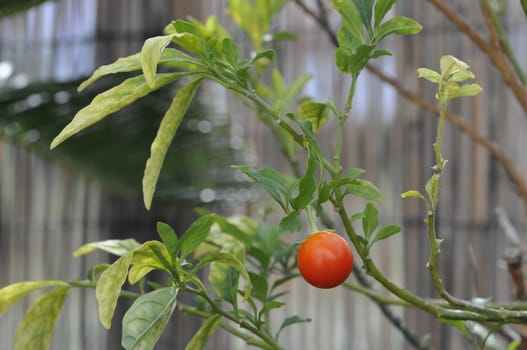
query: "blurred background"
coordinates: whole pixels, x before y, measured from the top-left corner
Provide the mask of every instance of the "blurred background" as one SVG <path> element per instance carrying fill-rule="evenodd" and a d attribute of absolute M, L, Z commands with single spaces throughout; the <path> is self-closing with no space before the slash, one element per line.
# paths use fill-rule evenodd
<path fill-rule="evenodd" d="M 96 95 L 121 80 L 122 76 L 106 78 L 80 94 L 76 90 L 78 83 L 100 65 L 139 51 L 146 38 L 159 34 L 172 19 L 192 16 L 203 20 L 213 13 L 248 53 L 249 42 L 226 14 L 227 0 L 60 0 L 52 1 L 0 1 L 0 286 L 24 280 L 82 278 L 93 264 L 110 258 L 100 252 L 75 260 L 70 254 L 83 243 L 112 238 L 155 239 L 155 221 L 165 221 L 181 233 L 195 217 L 192 207 L 204 206 L 224 214 L 241 214 L 261 218 L 267 196 L 228 166 L 243 163 L 257 168 L 269 166 L 288 169 L 271 135 L 240 102 L 214 84 L 206 84 L 190 109 L 165 162 L 151 212 L 144 209 L 140 191 L 143 168 L 159 121 L 174 92 L 166 88 L 145 98 L 49 152 L 49 142 L 72 117 Z M 421 189 L 430 175 L 436 120 L 433 114 L 415 105 L 368 71 L 361 76 L 345 141 L 344 166 L 363 168 L 386 196 L 380 210 L 383 222 L 403 225 L 403 233 L 375 247 L 373 254 L 384 273 L 421 296 L 436 297 L 425 265 L 429 255 L 423 219 L 426 210 L 415 200 L 402 200 L 399 194 L 409 189 Z M 440 271 L 447 289 L 462 298 L 480 297 L 503 303 L 512 299 L 512 288 L 502 257 L 508 243 L 496 221 L 495 208 L 502 207 L 521 234 L 526 232 L 526 209 L 502 168 L 488 152 L 455 127 L 447 125 L 443 153 L 449 161 L 443 180 L 439 229 L 443 243 Z M 417 19 L 425 28 L 418 36 L 391 39 L 384 45 L 395 55 L 375 61 L 374 66 L 433 103 L 434 85 L 417 80 L 416 69 L 424 66 L 437 69 L 440 56 L 449 53 L 469 63 L 484 91 L 480 96 L 453 102 L 450 109 L 501 148 L 525 178 L 527 171 L 527 131 L 524 114 L 487 58 L 428 2 L 407 0 L 397 3 L 393 12 Z M 376 305 L 344 288 L 320 292 L 299 280 L 291 283 L 284 313 L 313 318 L 313 322 L 289 327 L 280 338 L 287 349 L 409 349 L 402 335 L 382 315 Z M 297 40 L 276 43 L 277 63 L 289 83 L 305 72 L 314 75 L 303 93 L 324 102 L 329 96 L 342 105 L 349 82 L 334 69 L 334 47 L 320 27 L 292 0 L 274 22 L 273 31 L 285 30 L 297 33 Z M 109 333 L 99 324 L 93 291 L 74 290 L 68 298 L 56 330 L 53 349 L 117 349 L 120 345 L 119 315 Z M 417 311 L 394 308 L 394 313 L 435 349 L 461 349 L 466 345 L 456 331 Z M 518 2 L 508 2 L 506 29 L 524 70 L 527 53 L 527 25 Z M 202 321 L 176 315 L 157 348 L 182 349 Z M 0 318 L 0 348 L 11 349 L 18 322 L 30 303 L 25 300 Z M 445 1 L 473 27 L 485 34 L 478 1 Z M 246 349 L 244 345 L 219 331 L 206 349 Z M 336 126 L 333 120 L 319 134 L 330 150 Z M 331 14 L 333 29 L 338 28 L 337 15 Z M 315 6 L 315 1 L 304 1 L 307 6 Z"/>

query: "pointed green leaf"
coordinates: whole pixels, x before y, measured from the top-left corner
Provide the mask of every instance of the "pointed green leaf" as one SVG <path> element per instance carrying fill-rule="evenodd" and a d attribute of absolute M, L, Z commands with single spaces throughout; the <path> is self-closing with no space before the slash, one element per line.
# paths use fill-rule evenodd
<path fill-rule="evenodd" d="M 274 50 L 270 49 L 266 50 L 265 50 L 257 52 L 255 56 L 251 58 L 251 63 L 253 63 L 253 64 L 261 59 L 265 59 L 269 60 L 269 64 L 270 63 L 274 62 L 276 53 Z"/>
<path fill-rule="evenodd" d="M 216 293 L 223 298 L 231 303 L 235 303 L 235 297 L 237 293 L 238 281 L 237 275 L 233 274 L 233 270 L 240 274 L 246 280 L 247 284 L 244 297 L 246 301 L 250 296 L 252 288 L 250 277 L 245 267 L 238 257 L 230 253 L 220 252 L 216 252 L 208 255 L 199 261 L 194 270 L 197 271 L 207 264 L 211 263 L 209 275 L 209 280 Z"/>
<path fill-rule="evenodd" d="M 275 94 L 280 97 L 285 95 L 286 91 L 286 84 L 284 79 L 281 73 L 278 69 L 273 69 L 271 73 L 272 83 L 273 81 L 273 87 L 275 91 Z"/>
<path fill-rule="evenodd" d="M 215 214 L 209 214 L 202 216 L 192 223 L 185 233 L 181 237 L 179 241 L 178 250 L 180 250 L 180 258 L 185 259 L 189 255 L 206 239 L 210 232 L 212 225 L 215 220 Z"/>
<path fill-rule="evenodd" d="M 464 71 L 459 71 L 451 75 L 449 79 L 451 81 L 455 81 L 453 82 L 459 83 L 469 79 L 474 79 L 475 77 L 474 73 L 469 70 L 462 70 Z"/>
<path fill-rule="evenodd" d="M 142 69 L 141 62 L 141 53 L 137 53 L 126 57 L 119 58 L 112 63 L 98 67 L 87 80 L 83 81 L 78 87 L 78 91 L 81 92 L 100 78 L 110 74 L 123 73 L 127 72 L 138 71 Z M 158 63 L 179 62 L 193 64 L 198 63 L 193 58 L 175 49 L 168 48 L 163 51 Z"/>
<path fill-rule="evenodd" d="M 111 64 L 103 65 L 97 68 L 88 79 L 83 82 L 79 85 L 78 90 L 80 92 L 86 88 L 91 85 L 100 78 L 106 75 L 118 73 L 130 72 L 134 71 L 141 70 L 141 61 L 140 54 L 139 53 L 124 57 L 119 58 Z"/>
<path fill-rule="evenodd" d="M 296 232 L 302 229 L 302 222 L 300 218 L 300 214 L 298 210 L 294 210 L 280 220 L 279 227 L 280 231 L 285 233 L 290 232 Z"/>
<path fill-rule="evenodd" d="M 153 88 L 155 85 L 155 78 L 157 70 L 157 66 L 162 54 L 164 50 L 172 40 L 173 35 L 165 35 L 161 36 L 157 36 L 149 38 L 145 41 L 141 50 L 140 57 L 141 66 L 147 83 L 149 87 Z"/>
<path fill-rule="evenodd" d="M 415 190 L 410 190 L 401 194 L 401 197 L 404 198 L 408 198 L 412 197 L 421 199 L 422 200 L 426 203 L 426 200 L 424 196 L 419 192 Z"/>
<path fill-rule="evenodd" d="M 199 85 L 203 79 L 197 78 L 189 83 L 178 91 L 170 106 L 163 117 L 156 136 L 151 146 L 150 158 L 147 160 L 142 183 L 143 187 L 144 204 L 147 209 L 150 209 L 158 178 L 168 149 L 184 116 L 191 101 Z"/>
<path fill-rule="evenodd" d="M 398 225 L 389 225 L 382 227 L 378 232 L 375 237 L 374 242 L 380 241 L 388 238 L 389 237 L 398 233 L 402 230 L 401 229 Z"/>
<path fill-rule="evenodd" d="M 174 287 L 167 287 L 152 291 L 137 298 L 125 314 L 123 318 L 121 345 L 127 350 L 152 350 L 159 339 L 167 324 L 175 308 L 177 300 L 178 289 Z"/>
<path fill-rule="evenodd" d="M 374 13 L 374 22 L 375 28 L 378 28 L 384 18 L 388 12 L 390 10 L 397 0 L 377 0 L 375 4 Z"/>
<path fill-rule="evenodd" d="M 393 34 L 402 35 L 408 35 L 415 34 L 419 33 L 422 29 L 422 25 L 416 21 L 412 19 L 402 16 L 396 16 L 381 24 L 378 29 L 377 34 L 376 32 L 375 42 L 380 42 L 384 38 L 389 35 Z"/>
<path fill-rule="evenodd" d="M 372 201 L 379 202 L 379 203 L 383 201 L 383 197 L 380 191 L 374 184 L 367 180 L 359 179 L 355 179 L 347 188 L 347 192 L 353 195 Z"/>
<path fill-rule="evenodd" d="M 134 251 L 130 263 L 131 267 L 128 276 L 129 281 L 131 284 L 135 284 L 147 274 L 153 270 L 161 270 L 169 272 L 171 271 L 171 267 L 173 260 L 168 250 L 166 245 L 158 241 L 147 241 Z"/>
<path fill-rule="evenodd" d="M 367 29 L 371 36 L 373 33 L 373 29 L 371 25 L 372 15 L 372 13 L 374 1 L 370 0 L 352 0 L 355 5 L 360 15 L 363 24 Z"/>
<path fill-rule="evenodd" d="M 234 42 L 231 38 L 225 38 L 222 42 L 222 52 L 226 60 L 231 66 L 236 67 L 238 62 L 238 49 Z"/>
<path fill-rule="evenodd" d="M 133 254 L 129 253 L 122 256 L 117 260 L 107 269 L 102 273 L 96 287 L 96 298 L 98 302 L 98 310 L 101 323 L 107 329 L 111 328 L 111 323 L 122 287 L 126 279 L 128 272 L 128 268 Z"/>
<path fill-rule="evenodd" d="M 312 75 L 310 74 L 306 74 L 302 75 L 294 81 L 293 82 L 289 87 L 286 93 L 285 98 L 286 101 L 293 101 L 293 100 L 301 91 L 305 85 L 310 79 L 311 81 Z"/>
<path fill-rule="evenodd" d="M 301 323 L 311 322 L 311 319 L 309 318 L 302 318 L 298 316 L 289 316 L 291 317 L 287 317 L 282 323 L 276 336 L 277 338 L 283 329 L 289 326 L 294 324 Z"/>
<path fill-rule="evenodd" d="M 172 228 L 168 224 L 161 222 L 157 222 L 156 227 L 158 233 L 161 239 L 168 249 L 172 258 L 174 259 L 176 258 L 177 248 L 178 239 L 176 234 Z"/>
<path fill-rule="evenodd" d="M 134 239 L 125 239 L 121 240 L 115 239 L 108 240 L 88 243 L 78 248 L 73 254 L 74 257 L 79 257 L 90 253 L 98 249 L 117 256 L 121 256 L 126 254 L 132 251 L 141 245 Z"/>
<path fill-rule="evenodd" d="M 338 36 L 339 46 L 347 50 L 353 51 L 357 43 L 358 44 L 362 44 L 365 42 L 360 13 L 357 9 L 352 0 L 333 0 L 333 6 L 340 14 L 342 18 L 342 27 L 339 32 Z"/>
<path fill-rule="evenodd" d="M 417 70 L 418 76 L 419 78 L 423 78 L 433 83 L 438 83 L 441 81 L 441 77 L 439 73 L 430 69 L 426 68 L 418 68 Z"/>
<path fill-rule="evenodd" d="M 311 203 L 313 195 L 316 189 L 315 172 L 318 162 L 317 161 L 317 156 L 312 148 L 313 147 L 308 147 L 308 151 L 307 168 L 305 173 L 300 180 L 298 184 L 298 195 L 292 200 L 292 205 L 297 211 L 303 209 Z"/>
<path fill-rule="evenodd" d="M 208 318 L 194 335 L 190 342 L 189 342 L 185 348 L 185 350 L 203 350 L 205 347 L 209 339 L 214 333 L 216 329 L 219 325 L 221 321 L 222 315 L 217 314 Z"/>
<path fill-rule="evenodd" d="M 314 132 L 317 132 L 329 119 L 329 107 L 324 103 L 309 101 L 303 101 L 298 108 L 298 117 L 303 120 L 309 121 L 311 124 Z"/>
<path fill-rule="evenodd" d="M 390 51 L 383 49 L 375 49 L 371 55 L 371 57 L 372 59 L 384 56 L 392 56 L 392 54 Z"/>
<path fill-rule="evenodd" d="M 14 350 L 45 350 L 50 349 L 56 323 L 60 315 L 61 310 L 70 288 L 64 286 L 56 289 L 44 295 L 35 301 L 26 313 L 17 328 L 14 347 Z"/>
<path fill-rule="evenodd" d="M 96 96 L 89 105 L 80 110 L 73 119 L 55 138 L 51 144 L 51 150 L 67 139 L 109 115 L 121 109 L 153 91 L 167 84 L 188 74 L 189 73 L 166 73 L 157 75 L 155 86 L 152 88 L 147 85 L 143 75 L 127 79 L 120 84 Z"/>
<path fill-rule="evenodd" d="M 367 203 L 366 207 L 363 213 L 362 221 L 362 225 L 364 234 L 366 241 L 370 241 L 370 238 L 377 227 L 379 220 L 377 207 L 370 203 Z"/>
<path fill-rule="evenodd" d="M 203 39 L 196 35 L 192 33 L 174 33 L 172 39 L 172 41 L 188 52 L 194 53 L 199 55 L 203 55 Z"/>
<path fill-rule="evenodd" d="M 281 206 L 283 210 L 287 212 L 288 210 L 287 206 L 281 196 L 281 194 L 286 194 L 288 186 L 289 181 L 286 180 L 285 177 L 276 170 L 271 168 L 265 168 L 260 171 L 256 171 L 245 166 L 235 166 L 233 167 L 246 175 L 262 186 L 277 203 Z"/>
<path fill-rule="evenodd" d="M 267 301 L 268 293 L 268 289 L 269 289 L 267 280 L 265 277 L 258 273 L 253 272 L 249 272 L 249 274 L 253 288 L 252 289 L 252 296 L 258 300 L 262 301 L 263 302 Z"/>
<path fill-rule="evenodd" d="M 340 49 L 337 49 L 336 54 L 336 62 L 337 66 L 341 72 L 346 73 L 350 73 L 353 77 L 357 78 L 362 69 L 365 67 L 369 59 L 372 57 L 375 47 L 374 45 L 360 44 L 356 49 L 354 53 L 350 54 Z"/>
<path fill-rule="evenodd" d="M 451 99 L 462 97 L 470 97 L 475 96 L 482 92 L 483 89 L 477 84 L 465 84 L 467 85 L 463 85 L 457 89 L 453 92 L 448 92 L 448 98 Z"/>
<path fill-rule="evenodd" d="M 439 318 L 439 322 L 449 325 L 458 329 L 466 338 L 470 338 L 472 336 L 467 329 L 465 322 L 466 321 L 460 320 L 451 320 L 447 319 Z"/>
<path fill-rule="evenodd" d="M 440 58 L 440 67 L 441 75 L 446 77 L 456 73 L 460 71 L 465 71 L 470 69 L 469 65 L 462 61 L 451 55 L 445 55 Z"/>
<path fill-rule="evenodd" d="M 64 286 L 68 286 L 67 282 L 50 280 L 51 281 L 37 281 L 21 282 L 12 284 L 0 289 L 0 316 L 19 300 L 23 298 L 30 293 L 37 290 L 49 287 Z"/>

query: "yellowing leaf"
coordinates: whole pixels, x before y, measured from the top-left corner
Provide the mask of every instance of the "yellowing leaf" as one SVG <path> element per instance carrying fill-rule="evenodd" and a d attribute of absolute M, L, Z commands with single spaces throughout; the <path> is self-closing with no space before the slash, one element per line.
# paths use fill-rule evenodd
<path fill-rule="evenodd" d="M 15 340 L 14 350 L 46 350 L 50 348 L 56 322 L 59 318 L 62 307 L 70 287 L 64 286 L 56 289 L 44 295 L 35 301 L 19 324 L 17 328 Z"/>

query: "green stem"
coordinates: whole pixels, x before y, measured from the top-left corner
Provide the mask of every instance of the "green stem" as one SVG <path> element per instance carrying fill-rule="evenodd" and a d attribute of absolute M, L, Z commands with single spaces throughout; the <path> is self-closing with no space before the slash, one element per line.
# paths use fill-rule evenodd
<path fill-rule="evenodd" d="M 246 322 L 245 320 L 237 318 L 236 316 L 222 309 L 205 291 L 192 288 L 187 286 L 182 289 L 200 297 L 204 299 L 209 305 L 214 313 L 218 314 L 225 318 L 237 323 L 240 327 L 245 329 L 257 336 L 264 341 L 268 346 L 264 349 L 277 350 L 282 350 L 282 349 L 275 339 L 267 333 Z"/>
<path fill-rule="evenodd" d="M 348 94 L 346 105 L 345 115 L 348 115 L 352 107 L 352 102 L 356 89 L 357 82 L 358 78 L 358 74 L 356 77 L 352 77 L 352 80 L 350 88 Z"/>
<path fill-rule="evenodd" d="M 414 306 L 410 304 L 401 300 L 388 297 L 374 291 L 370 288 L 348 282 L 343 282 L 343 286 L 356 292 L 364 295 L 378 303 L 386 305 L 390 305 L 408 307 Z"/>
<path fill-rule="evenodd" d="M 241 339 L 247 343 L 248 345 L 252 345 L 263 349 L 274 350 L 274 348 L 270 345 L 253 337 L 246 333 L 242 332 L 236 328 L 226 322 L 221 321 L 219 326 L 236 337 Z M 205 311 L 201 310 L 179 303 L 178 304 L 178 309 L 183 312 L 187 314 L 200 317 L 206 319 L 212 316 L 211 314 Z"/>
<path fill-rule="evenodd" d="M 95 289 L 97 285 L 96 283 L 89 280 L 83 280 L 79 281 L 74 281 L 68 282 L 71 287 L 78 288 L 91 289 Z M 141 296 L 141 294 L 140 293 L 130 292 L 132 291 L 121 290 L 120 295 L 120 297 L 135 299 Z"/>
<path fill-rule="evenodd" d="M 318 230 L 318 229 L 315 218 L 313 212 L 313 207 L 312 209 L 311 205 L 308 205 L 305 210 L 306 210 L 308 221 L 310 226 L 311 232 L 317 232 Z"/>

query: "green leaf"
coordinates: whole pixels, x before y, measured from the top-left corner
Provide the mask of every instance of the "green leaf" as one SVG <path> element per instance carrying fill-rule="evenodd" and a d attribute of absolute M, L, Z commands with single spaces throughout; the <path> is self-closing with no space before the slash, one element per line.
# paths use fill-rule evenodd
<path fill-rule="evenodd" d="M 263 315 L 270 311 L 270 310 L 275 309 L 281 308 L 282 306 L 286 305 L 286 303 L 274 300 L 273 301 L 269 301 L 265 302 L 260 312 L 260 315 Z"/>
<path fill-rule="evenodd" d="M 227 62 L 233 67 L 237 67 L 239 54 L 238 52 L 238 48 L 237 47 L 231 38 L 225 38 L 222 42 L 222 52 Z"/>
<path fill-rule="evenodd" d="M 209 214 L 202 216 L 192 223 L 185 233 L 181 237 L 178 243 L 178 249 L 180 252 L 180 258 L 185 259 L 189 255 L 206 239 L 210 232 L 211 227 L 215 220 L 215 214 Z"/>
<path fill-rule="evenodd" d="M 288 208 L 281 196 L 281 194 L 286 194 L 288 189 L 288 182 L 283 175 L 276 170 L 271 168 L 265 168 L 260 171 L 256 171 L 245 166 L 235 166 L 233 167 L 248 176 L 263 187 L 276 202 L 281 206 L 283 210 L 287 212 Z"/>
<path fill-rule="evenodd" d="M 15 339 L 14 350 L 48 350 L 51 346 L 52 340 L 56 323 L 60 315 L 61 310 L 70 288 L 66 286 L 62 286 L 44 295 L 35 301 L 26 313 L 18 325 Z"/>
<path fill-rule="evenodd" d="M 365 43 L 362 25 L 361 15 L 352 1 L 353 0 L 333 0 L 333 6 L 340 14 L 342 18 L 342 26 L 338 34 L 338 39 L 339 47 L 341 47 L 352 52 L 357 45 Z"/>
<path fill-rule="evenodd" d="M 223 232 L 231 236 L 237 240 L 237 241 L 242 242 L 247 246 L 251 246 L 254 227 L 252 226 L 257 224 L 250 219 L 246 217 L 240 217 L 242 218 L 234 217 L 229 219 L 216 215 L 215 217 L 215 221 L 220 227 Z"/>
<path fill-rule="evenodd" d="M 302 229 L 302 223 L 300 219 L 300 215 L 299 211 L 295 210 L 289 213 L 289 214 L 282 218 L 279 224 L 279 228 L 281 232 L 296 232 Z"/>
<path fill-rule="evenodd" d="M 482 92 L 483 89 L 477 84 L 465 84 L 467 85 L 463 85 L 454 91 L 448 91 L 448 99 L 452 99 L 460 97 L 470 97 L 475 96 Z"/>
<path fill-rule="evenodd" d="M 422 29 L 422 25 L 416 21 L 412 19 L 402 16 L 396 16 L 381 24 L 379 27 L 375 37 L 375 42 L 379 42 L 387 36 L 392 34 L 403 35 L 418 34 Z"/>
<path fill-rule="evenodd" d="M 293 41 L 297 40 L 298 36 L 298 35 L 292 32 L 286 31 L 281 31 L 273 33 L 271 38 L 269 41 L 273 42 L 274 41 Z"/>
<path fill-rule="evenodd" d="M 141 53 L 137 53 L 126 57 L 119 58 L 112 63 L 98 67 L 87 80 L 83 81 L 78 87 L 78 91 L 81 92 L 96 81 L 102 77 L 112 74 L 129 72 L 141 70 L 142 69 L 141 62 Z M 162 53 L 158 63 L 180 62 L 183 63 L 194 64 L 198 63 L 198 61 L 178 50 L 169 48 L 166 48 Z"/>
<path fill-rule="evenodd" d="M 447 80 L 453 81 L 457 83 L 459 83 L 469 79 L 474 79 L 475 77 L 474 73 L 468 70 L 462 70 L 464 71 L 459 71 L 451 75 L 449 79 Z"/>
<path fill-rule="evenodd" d="M 78 248 L 73 254 L 74 257 L 79 257 L 90 253 L 98 249 L 117 256 L 121 256 L 126 254 L 132 251 L 141 245 L 134 239 L 122 239 L 124 240 L 113 239 L 109 240 L 94 242 L 86 244 Z"/>
<path fill-rule="evenodd" d="M 257 299 L 263 302 L 267 301 L 268 289 L 268 283 L 265 277 L 258 273 L 253 272 L 249 272 L 249 274 L 253 288 L 252 289 L 252 296 Z"/>
<path fill-rule="evenodd" d="M 192 33 L 185 32 L 187 33 L 177 33 L 173 34 L 172 38 L 172 42 L 178 45 L 185 50 L 189 52 L 201 55 L 203 54 L 203 39 Z"/>
<path fill-rule="evenodd" d="M 173 261 L 166 245 L 158 241 L 147 241 L 134 251 L 130 263 L 131 267 L 128 276 L 129 281 L 132 285 L 136 283 L 151 271 L 156 269 L 166 271 L 170 273 L 172 268 L 171 267 Z"/>
<path fill-rule="evenodd" d="M 469 65 L 462 61 L 451 55 L 445 55 L 440 58 L 440 67 L 441 75 L 447 78 L 452 75 L 460 71 L 466 71 L 470 69 Z"/>
<path fill-rule="evenodd" d="M 122 256 L 102 273 L 96 287 L 96 298 L 98 302 L 98 310 L 101 323 L 107 329 L 111 328 L 111 323 L 116 307 L 119 296 L 127 275 L 129 266 L 133 255 L 129 253 Z"/>
<path fill-rule="evenodd" d="M 298 184 L 298 195 L 294 198 L 292 202 L 292 206 L 298 211 L 305 208 L 311 201 L 314 193 L 316 189 L 315 172 L 317 165 L 317 156 L 312 148 L 313 147 L 308 147 L 308 151 L 307 168 L 305 173 L 300 180 Z"/>
<path fill-rule="evenodd" d="M 299 118 L 310 122 L 315 133 L 329 120 L 329 109 L 327 104 L 318 102 L 309 101 L 305 101 L 299 105 L 297 113 Z"/>
<path fill-rule="evenodd" d="M 215 331 L 219 325 L 221 321 L 222 315 L 217 314 L 208 318 L 194 335 L 190 342 L 189 342 L 185 348 L 185 350 L 203 350 L 205 347 L 209 339 Z"/>
<path fill-rule="evenodd" d="M 270 63 L 274 62 L 276 53 L 275 52 L 275 51 L 271 49 L 267 49 L 267 50 L 260 51 L 256 53 L 256 54 L 251 60 L 251 64 L 253 64 L 258 61 L 262 59 L 267 59 L 269 62 Z"/>
<path fill-rule="evenodd" d="M 516 350 L 520 348 L 521 342 L 517 340 L 513 340 L 509 345 L 507 349 L 508 350 Z M 527 15 L 527 1 L 525 1 L 525 7 L 526 17 Z"/>
<path fill-rule="evenodd" d="M 347 186 L 347 192 L 353 195 L 372 201 L 379 202 L 379 203 L 383 201 L 383 197 L 380 191 L 374 184 L 367 180 L 361 179 L 355 179 L 352 183 Z"/>
<path fill-rule="evenodd" d="M 344 73 L 350 73 L 353 77 L 357 78 L 362 69 L 365 67 L 369 59 L 371 58 L 374 51 L 375 47 L 374 45 L 360 44 L 356 49 L 354 53 L 350 54 L 339 48 L 336 52 L 336 63 L 339 70 Z"/>
<path fill-rule="evenodd" d="M 311 81 L 312 75 L 310 74 L 304 74 L 297 78 L 288 88 L 285 96 L 284 99 L 289 102 L 293 101 L 293 100 L 301 91 L 305 85 L 310 79 Z"/>
<path fill-rule="evenodd" d="M 132 55 L 125 57 L 118 58 L 117 60 L 110 64 L 100 66 L 94 71 L 90 77 L 79 85 L 78 90 L 80 92 L 82 91 L 99 79 L 104 76 L 111 74 L 129 72 L 141 70 L 141 57 L 140 52 Z"/>
<path fill-rule="evenodd" d="M 364 216 L 362 218 L 362 224 L 365 240 L 370 242 L 370 238 L 376 229 L 379 221 L 378 216 L 378 211 L 376 207 L 371 203 L 367 203 L 365 210 L 363 212 Z"/>
<path fill-rule="evenodd" d="M 284 96 L 286 92 L 286 84 L 284 79 L 281 73 L 278 69 L 273 69 L 271 73 L 272 83 L 273 81 L 273 87 L 277 96 Z"/>
<path fill-rule="evenodd" d="M 396 2 L 398 0 L 377 0 L 375 4 L 374 13 L 374 22 L 375 28 L 378 28 L 384 18 L 388 12 Z"/>
<path fill-rule="evenodd" d="M 142 75 L 127 79 L 120 84 L 96 96 L 89 105 L 80 110 L 74 117 L 72 121 L 55 137 L 51 144 L 51 150 L 67 139 L 109 115 L 121 109 L 153 91 L 175 80 L 187 75 L 189 73 L 165 73 L 157 75 L 155 86 L 151 88 L 146 84 L 144 76 Z"/>
<path fill-rule="evenodd" d="M 151 146 L 150 158 L 147 160 L 142 183 L 143 187 L 144 204 L 147 209 L 150 209 L 155 189 L 162 166 L 167 152 L 170 145 L 194 95 L 203 78 L 198 78 L 193 80 L 178 91 L 170 106 L 163 117 L 156 136 Z"/>
<path fill-rule="evenodd" d="M 194 270 L 198 270 L 207 264 L 211 263 L 209 279 L 213 288 L 219 296 L 234 304 L 237 292 L 238 278 L 237 274 L 232 273 L 235 271 L 240 273 L 241 275 L 247 282 L 244 298 L 245 301 L 250 297 L 252 288 L 250 277 L 242 262 L 237 257 L 232 254 L 223 252 L 217 252 L 208 255 L 199 261 Z"/>
<path fill-rule="evenodd" d="M 371 25 L 372 15 L 372 13 L 374 1 L 370 0 L 352 0 L 355 5 L 360 15 L 363 24 L 367 29 L 371 36 L 373 33 L 373 29 Z"/>
<path fill-rule="evenodd" d="M 65 282 L 61 281 L 49 280 L 51 281 L 35 281 L 21 282 L 12 284 L 0 289 L 0 316 L 19 300 L 23 298 L 30 293 L 37 290 L 49 287 L 64 287 L 69 285 Z"/>
<path fill-rule="evenodd" d="M 389 237 L 398 233 L 402 230 L 401 229 L 398 225 L 389 225 L 382 227 L 378 232 L 375 237 L 374 242 L 380 241 L 388 238 Z"/>
<path fill-rule="evenodd" d="M 439 83 L 441 80 L 441 75 L 437 72 L 427 68 L 418 68 L 417 70 L 418 76 L 419 78 L 423 78 L 433 83 Z"/>
<path fill-rule="evenodd" d="M 156 227 L 158 233 L 161 239 L 166 246 L 173 260 L 176 259 L 178 239 L 176 234 L 172 228 L 168 224 L 161 222 L 157 222 Z"/>
<path fill-rule="evenodd" d="M 392 54 L 390 51 L 383 49 L 378 49 L 374 50 L 370 57 L 373 59 L 376 58 L 384 56 L 392 56 Z"/>
<path fill-rule="evenodd" d="M 424 196 L 419 192 L 415 190 L 410 190 L 401 194 L 401 197 L 404 198 L 408 198 L 412 197 L 421 199 L 422 200 L 426 203 L 426 200 Z"/>
<path fill-rule="evenodd" d="M 175 287 L 167 287 L 152 291 L 139 297 L 135 301 L 125 314 L 123 318 L 121 345 L 127 350 L 149 350 L 153 349 L 165 328 L 175 308 L 177 299 L 178 289 Z"/>
<path fill-rule="evenodd" d="M 309 318 L 302 318 L 298 316 L 289 316 L 291 317 L 287 317 L 282 323 L 280 327 L 278 333 L 277 331 L 276 337 L 278 337 L 282 330 L 287 327 L 294 324 L 302 323 L 311 322 L 311 319 Z"/>
<path fill-rule="evenodd" d="M 441 323 L 449 325 L 456 328 L 468 339 L 472 336 L 467 329 L 465 322 L 466 321 L 460 320 L 453 320 L 440 318 L 438 319 Z"/>
<path fill-rule="evenodd" d="M 155 79 L 157 68 L 158 63 L 164 50 L 170 43 L 174 35 L 164 35 L 162 36 L 157 36 L 149 38 L 145 41 L 141 50 L 140 57 L 141 65 L 145 79 L 149 87 L 153 88 L 156 84 Z"/>

